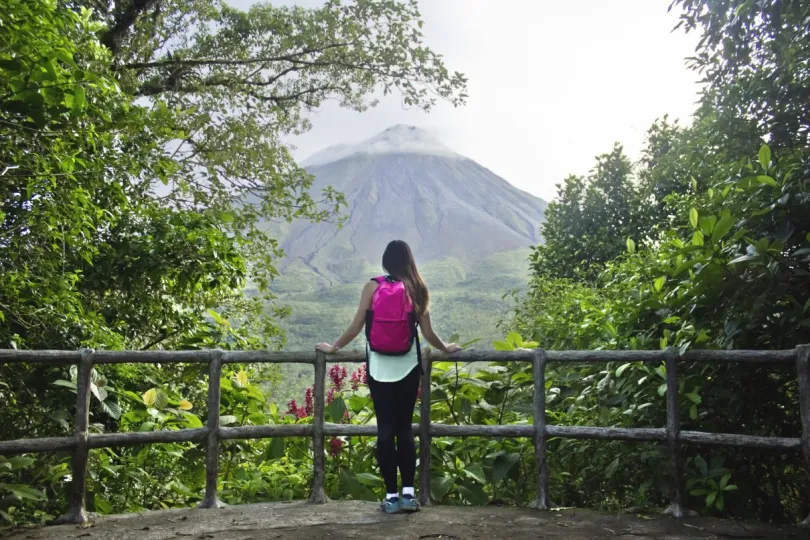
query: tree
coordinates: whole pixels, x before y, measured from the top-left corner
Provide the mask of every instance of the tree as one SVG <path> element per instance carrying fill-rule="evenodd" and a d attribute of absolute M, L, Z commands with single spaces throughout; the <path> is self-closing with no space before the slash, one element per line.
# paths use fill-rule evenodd
<path fill-rule="evenodd" d="M 640 237 L 642 218 L 639 194 L 632 180 L 632 165 L 618 143 L 611 153 L 598 156 L 596 166 L 587 179 L 575 176 L 568 177 L 562 186 L 558 185 L 558 199 L 549 204 L 541 230 L 545 243 L 536 247 L 532 255 L 532 265 L 536 273 L 551 277 L 579 277 L 593 278 L 604 264 L 624 251 L 627 237 Z"/>
<path fill-rule="evenodd" d="M 742 119 L 756 124 L 775 152 L 783 148 L 794 149 L 807 148 L 810 143 L 810 69 L 806 61 L 810 54 L 810 3 L 805 0 L 674 0 L 669 8 L 679 6 L 683 9 L 678 26 L 688 31 L 699 30 L 702 34 L 695 57 L 691 59 L 691 66 L 705 77 L 709 85 L 704 101 L 712 107 L 719 118 L 735 120 Z"/>
<path fill-rule="evenodd" d="M 330 98 L 359 111 L 374 103 L 366 98 L 379 86 L 386 94 L 398 90 L 407 104 L 429 110 L 439 98 L 461 105 L 465 96 L 465 77 L 447 72 L 439 56 L 422 45 L 417 4 L 386 0 L 351 3 L 330 2 L 315 10 L 258 5 L 246 13 L 215 1 L 136 0 L 120 2 L 46 0 L 35 4 L 13 0 L 2 15 L 0 145 L 0 342 L 23 347 L 153 347 L 200 346 L 209 327 L 219 327 L 227 340 L 252 338 L 251 346 L 278 343 L 280 336 L 268 284 L 276 273 L 273 262 L 281 250 L 263 225 L 268 220 L 333 219 L 343 204 L 343 196 L 327 188 L 319 201 L 308 192 L 313 179 L 296 165 L 283 139 L 310 127 L 305 113 Z M 249 281 L 259 295 L 247 299 L 242 292 Z"/>

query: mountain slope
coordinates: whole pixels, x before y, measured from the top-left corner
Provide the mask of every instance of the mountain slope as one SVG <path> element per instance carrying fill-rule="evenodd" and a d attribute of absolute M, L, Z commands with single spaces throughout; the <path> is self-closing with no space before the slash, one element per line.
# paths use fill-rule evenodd
<path fill-rule="evenodd" d="M 525 248 L 540 242 L 539 227 L 546 205 L 544 201 L 517 189 L 487 169 L 447 148 L 425 131 L 407 126 L 395 126 L 363 143 L 326 148 L 303 163 L 315 178 L 314 191 L 329 185 L 344 193 L 349 204 L 347 223 L 339 230 L 332 224 L 295 223 L 289 228 L 282 244 L 287 256 L 282 264 L 282 271 L 310 270 L 330 282 L 356 279 L 379 265 L 379 259 L 386 244 L 395 237 L 409 242 L 419 263 L 451 257 L 470 262 L 483 259 L 495 253 Z"/>

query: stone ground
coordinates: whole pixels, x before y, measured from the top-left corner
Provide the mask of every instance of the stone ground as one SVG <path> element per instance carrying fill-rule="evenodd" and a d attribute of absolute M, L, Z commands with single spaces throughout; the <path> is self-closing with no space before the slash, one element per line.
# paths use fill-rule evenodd
<path fill-rule="evenodd" d="M 780 528 L 708 518 L 690 518 L 680 521 L 657 515 L 622 514 L 610 515 L 587 510 L 572 509 L 544 512 L 527 509 L 492 507 L 432 507 L 411 515 L 386 515 L 380 512 L 376 504 L 363 502 L 333 502 L 322 506 L 297 502 L 244 505 L 215 510 L 183 509 L 104 517 L 84 525 L 66 525 L 0 532 L 0 537 L 12 540 L 208 540 L 267 540 L 271 539 L 300 540 L 318 539 L 341 540 L 376 538 L 388 540 L 412 540 L 573 539 L 600 538 L 677 540 L 745 538 L 810 539 L 810 530 L 793 527 Z"/>

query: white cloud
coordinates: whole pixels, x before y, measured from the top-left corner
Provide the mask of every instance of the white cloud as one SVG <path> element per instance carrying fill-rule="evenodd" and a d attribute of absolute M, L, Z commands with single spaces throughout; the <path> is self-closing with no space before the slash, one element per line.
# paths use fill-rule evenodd
<path fill-rule="evenodd" d="M 654 119 L 665 114 L 687 121 L 697 99 L 697 74 L 686 70 L 685 58 L 693 53 L 696 36 L 672 31 L 678 15 L 666 13 L 670 0 L 432 0 L 421 0 L 426 43 L 444 56 L 449 69 L 464 72 L 470 79 L 468 106 L 456 109 L 443 102 L 429 115 L 403 108 L 396 96 L 385 98 L 377 108 L 359 114 L 328 103 L 313 116 L 313 130 L 293 140 L 299 160 L 334 144 L 364 140 L 395 124 L 408 124 L 427 129 L 450 148 L 481 163 L 519 188 L 548 199 L 555 195 L 555 185 L 571 173 L 582 174 L 589 172 L 595 155 L 609 151 L 616 140 L 624 144 L 631 157 L 636 158 L 643 144 L 644 133 Z M 247 7 L 251 0 L 232 0 L 232 4 Z M 295 3 L 317 6 L 316 0 Z"/>

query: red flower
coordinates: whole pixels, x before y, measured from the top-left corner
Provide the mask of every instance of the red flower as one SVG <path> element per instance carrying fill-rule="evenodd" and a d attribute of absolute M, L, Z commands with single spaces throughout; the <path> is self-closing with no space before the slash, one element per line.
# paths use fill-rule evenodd
<path fill-rule="evenodd" d="M 304 411 L 305 409 L 306 416 L 311 416 L 314 410 L 313 397 L 313 391 L 311 387 L 307 388 L 305 396 L 305 406 Z"/>
<path fill-rule="evenodd" d="M 361 364 L 361 366 L 357 370 L 352 373 L 351 380 L 351 384 L 352 390 L 356 391 L 361 384 L 367 384 L 368 380 L 368 374 L 366 373 L 365 364 Z"/>
<path fill-rule="evenodd" d="M 326 398 L 326 405 L 330 404 L 334 401 L 335 395 L 337 389 L 336 387 L 332 387 L 329 391 Z"/>
<path fill-rule="evenodd" d="M 286 413 L 284 414 L 288 415 L 291 415 L 298 416 L 299 409 L 296 400 L 293 398 L 288 404 L 288 409 Z"/>
<path fill-rule="evenodd" d="M 344 382 L 347 376 L 347 372 L 346 368 L 336 364 L 329 369 L 329 377 L 332 381 L 333 386 L 338 390 L 342 390 Z"/>
<path fill-rule="evenodd" d="M 330 454 L 332 457 L 336 457 L 342 452 L 344 443 L 343 439 L 337 438 L 332 438 L 330 441 Z"/>

